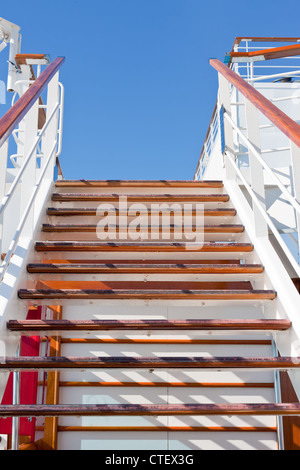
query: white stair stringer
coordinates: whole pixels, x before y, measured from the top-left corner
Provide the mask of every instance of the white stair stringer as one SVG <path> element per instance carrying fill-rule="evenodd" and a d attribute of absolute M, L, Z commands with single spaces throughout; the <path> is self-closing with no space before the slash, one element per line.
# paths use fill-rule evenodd
<path fill-rule="evenodd" d="M 252 214 L 248 204 L 236 182 L 232 181 L 228 181 L 224 183 L 234 205 L 237 209 L 240 215 L 242 222 L 245 226 L 251 240 L 255 247 L 255 250 L 265 269 L 265 274 L 263 281 L 265 286 L 272 285 L 277 294 L 276 301 L 266 304 L 264 308 L 264 314 L 266 318 L 288 318 L 291 322 L 291 327 L 288 331 L 278 332 L 274 335 L 276 345 L 281 355 L 295 357 L 295 362 L 298 362 L 300 347 L 300 321 L 299 317 L 300 301 L 300 297 L 288 273 L 270 241 L 265 239 L 256 237 L 253 229 L 252 218 Z M 298 398 L 300 398 L 300 373 L 296 370 L 292 370 L 288 372 Z"/>

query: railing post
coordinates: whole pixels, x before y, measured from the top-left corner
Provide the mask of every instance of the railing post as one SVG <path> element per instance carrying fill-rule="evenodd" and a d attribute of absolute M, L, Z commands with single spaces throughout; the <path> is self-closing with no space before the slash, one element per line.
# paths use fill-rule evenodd
<path fill-rule="evenodd" d="M 227 149 L 234 158 L 235 154 L 233 135 L 233 130 L 231 126 L 227 120 L 223 118 L 224 141 L 224 145 L 223 149 L 224 153 L 224 159 L 226 179 L 231 180 L 235 179 L 236 175 L 232 166 L 229 162 L 226 161 L 226 151 Z M 219 73 L 218 75 L 219 79 L 219 103 L 223 110 L 223 114 L 226 113 L 231 117 L 231 103 L 229 86 L 229 82 Z"/>
<path fill-rule="evenodd" d="M 53 145 L 53 143 L 58 141 L 58 125 L 59 111 L 58 109 L 51 121 L 49 125 L 45 136 L 42 143 L 42 152 L 46 160 Z M 59 95 L 59 72 L 57 72 L 50 82 L 48 86 L 47 97 L 47 105 L 46 118 L 48 119 L 54 109 L 59 103 L 60 98 Z M 53 165 L 49 164 L 49 171 L 53 171 L 56 161 L 57 149 L 53 157 Z M 51 177 L 53 178 L 53 173 L 52 173 Z"/>
<path fill-rule="evenodd" d="M 250 183 L 253 191 L 264 209 L 266 209 L 265 195 L 264 178 L 263 167 L 249 148 L 249 161 Z M 248 139 L 259 154 L 261 151 L 260 138 L 259 121 L 258 110 L 249 100 L 245 99 L 246 122 L 247 122 Z M 258 238 L 268 237 L 268 226 L 265 220 L 255 204 L 253 205 L 253 212 L 255 233 Z"/>
<path fill-rule="evenodd" d="M 8 147 L 8 139 L 0 148 L 0 203 L 5 195 L 7 173 L 7 169 Z M 2 213 L 0 216 L 0 258 L 3 252 L 2 247 L 3 243 L 3 228 L 4 216 Z"/>
<path fill-rule="evenodd" d="M 0 148 L 0 200 L 1 202 L 5 194 L 6 179 L 7 173 L 7 168 L 8 148 L 8 139 Z"/>
<path fill-rule="evenodd" d="M 24 173 L 22 177 L 21 188 L 20 214 L 23 214 L 29 201 L 31 195 L 36 181 L 36 166 L 37 168 L 36 156 L 37 150 L 35 149 Z M 38 127 L 38 99 L 29 111 L 24 119 L 24 160 L 31 151 L 37 137 Z M 24 230 L 24 235 L 31 238 L 33 228 L 34 214 L 32 210 L 28 217 Z"/>
<path fill-rule="evenodd" d="M 300 148 L 295 144 L 291 140 L 291 162 L 293 183 L 293 187 L 292 189 L 294 197 L 300 202 Z M 298 246 L 298 257 L 299 255 L 298 264 L 300 260 L 300 217 L 299 213 L 295 211 L 295 215 L 297 224 Z"/>
<path fill-rule="evenodd" d="M 276 403 L 282 403 L 281 388 L 280 371 L 275 369 L 274 374 L 274 385 L 275 399 Z M 284 434 L 283 421 L 282 416 L 276 416 L 277 424 L 278 447 L 279 450 L 284 450 Z M 273 339 L 272 341 L 273 357 L 278 357 L 278 351 L 275 340 Z"/>
<path fill-rule="evenodd" d="M 20 418 L 18 417 L 13 417 L 12 420 L 12 450 L 19 450 L 19 443 L 20 423 Z M 16 406 L 20 404 L 20 372 L 18 371 L 14 371 L 13 374 L 13 405 L 17 405 Z M 17 357 L 19 357 L 20 353 L 20 344 L 19 344 L 17 349 L 16 356 Z"/>

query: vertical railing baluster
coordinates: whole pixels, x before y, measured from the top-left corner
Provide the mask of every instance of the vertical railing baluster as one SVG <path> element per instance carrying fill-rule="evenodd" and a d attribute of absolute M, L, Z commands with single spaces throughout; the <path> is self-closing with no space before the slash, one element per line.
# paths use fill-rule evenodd
<path fill-rule="evenodd" d="M 284 437 L 283 420 L 282 416 L 276 415 L 277 427 L 278 449 L 279 450 L 284 450 Z M 274 384 L 275 402 L 279 404 L 280 403 L 282 402 L 281 393 L 281 385 L 280 374 L 279 370 L 275 370 L 274 373 Z M 273 357 L 278 357 L 278 349 L 274 340 L 274 338 L 272 341 Z"/>
<path fill-rule="evenodd" d="M 12 420 L 12 450 L 19 450 L 19 443 L 20 423 L 20 418 L 18 417 L 13 417 Z M 13 374 L 13 405 L 17 405 L 16 406 L 20 404 L 20 372 L 18 371 L 14 371 Z M 20 354 L 20 344 L 17 349 L 16 356 L 17 358 Z"/>
<path fill-rule="evenodd" d="M 232 166 L 226 160 L 226 150 L 229 151 L 232 156 L 235 156 L 234 142 L 233 137 L 233 130 L 231 126 L 227 120 L 223 119 L 224 145 L 223 144 L 224 158 L 224 163 L 225 167 L 226 179 L 231 180 L 236 180 L 236 174 Z M 220 105 L 223 109 L 223 113 L 226 112 L 231 118 L 231 102 L 230 95 L 229 82 L 219 73 L 219 101 Z"/>
<path fill-rule="evenodd" d="M 8 138 L 7 140 L 0 148 L 0 203 L 5 195 L 6 189 L 7 168 L 8 150 Z M 0 214 L 0 257 L 3 253 L 3 234 L 4 236 L 3 230 L 4 214 Z M 1 265 L 1 260 L 0 263 Z"/>
<path fill-rule="evenodd" d="M 20 216 L 24 213 L 35 185 L 36 181 L 36 175 L 37 161 L 36 159 L 37 149 L 35 149 L 27 166 L 23 174 L 21 182 L 20 212 Z M 38 128 L 38 99 L 28 112 L 24 119 L 24 159 L 26 159 L 32 148 L 37 138 Z M 31 239 L 33 231 L 34 219 L 33 209 L 28 216 L 23 232 L 23 235 Z"/>
<path fill-rule="evenodd" d="M 263 167 L 253 153 L 250 147 L 249 152 L 249 159 L 250 181 L 251 187 L 264 209 L 266 210 L 264 176 Z M 246 119 L 247 125 L 248 139 L 259 154 L 261 151 L 260 139 L 259 120 L 258 111 L 256 107 L 246 99 L 245 102 Z M 256 236 L 260 238 L 268 237 L 268 225 L 255 204 L 253 208 L 254 225 Z"/>
<path fill-rule="evenodd" d="M 295 144 L 291 141 L 291 157 L 292 179 L 292 189 L 294 197 L 300 202 L 300 148 Z M 300 262 L 300 214 L 295 211 L 296 222 L 297 224 L 298 246 L 298 265 Z"/>
<path fill-rule="evenodd" d="M 48 128 L 45 136 L 42 143 L 42 153 L 47 157 L 52 149 L 54 141 L 58 143 L 58 138 L 59 110 L 56 111 Z M 51 114 L 56 106 L 60 103 L 59 82 L 59 74 L 57 73 L 52 79 L 48 86 L 47 95 L 47 107 L 46 111 L 47 119 Z M 46 177 L 47 178 L 53 179 L 54 173 L 54 169 L 56 162 L 57 148 L 53 156 L 53 165 L 50 165 Z"/>

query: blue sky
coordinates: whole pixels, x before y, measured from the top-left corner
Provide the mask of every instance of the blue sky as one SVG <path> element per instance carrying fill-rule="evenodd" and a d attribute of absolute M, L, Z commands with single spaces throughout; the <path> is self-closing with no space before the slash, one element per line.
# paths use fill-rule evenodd
<path fill-rule="evenodd" d="M 253 0 L 249 2 L 226 0 L 52 0 L 45 2 L 38 0 L 16 0 L 1 3 L 0 16 L 21 26 L 22 30 L 22 53 L 49 53 L 52 60 L 57 56 L 67 57 L 60 76 L 66 91 L 63 150 L 60 161 L 66 179 L 192 179 L 216 99 L 217 87 L 217 74 L 209 65 L 209 59 L 213 57 L 223 60 L 226 52 L 230 50 L 235 36 L 300 36 L 300 0 Z M 6 53 L 0 54 L 0 80 L 6 80 Z"/>

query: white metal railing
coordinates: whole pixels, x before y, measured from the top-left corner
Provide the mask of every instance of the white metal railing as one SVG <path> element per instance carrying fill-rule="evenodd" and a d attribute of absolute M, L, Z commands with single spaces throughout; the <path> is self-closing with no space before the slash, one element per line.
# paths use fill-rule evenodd
<path fill-rule="evenodd" d="M 238 62 L 230 64 L 230 68 L 252 85 L 258 85 L 263 82 L 271 82 L 277 79 L 284 79 L 288 78 L 300 80 L 300 56 L 292 56 L 270 61 L 262 62 Z M 216 105 L 208 132 L 205 139 L 198 163 L 195 173 L 195 178 L 202 179 L 204 175 L 212 152 L 212 148 L 216 142 L 220 145 L 217 138 L 222 130 L 219 119 L 220 107 Z M 240 42 L 234 46 L 234 52 L 246 52 L 264 49 L 272 49 L 274 45 L 270 46 L 260 43 L 254 46 L 251 40 L 244 38 Z M 300 100 L 300 89 L 291 95 L 277 98 L 270 98 L 271 102 L 291 101 Z M 231 106 L 244 106 L 244 102 L 236 102 L 233 95 L 231 98 Z M 234 90 L 231 86 L 231 93 Z M 274 125 L 269 124 L 270 128 Z M 290 61 L 289 65 L 286 61 Z"/>
<path fill-rule="evenodd" d="M 206 140 L 205 140 L 202 152 L 201 159 L 201 166 L 197 169 L 198 173 L 198 179 L 201 179 L 204 173 L 206 167 L 208 163 L 210 157 L 213 151 L 214 145 L 218 136 L 219 130 L 219 117 L 217 112 L 215 113 L 214 113 L 213 117 Z"/>
<path fill-rule="evenodd" d="M 215 111 L 213 115 L 212 122 L 211 126 L 209 127 L 209 131 L 205 140 L 203 146 L 198 163 L 195 174 L 197 177 L 197 179 L 201 179 L 204 174 L 215 143 L 222 130 L 220 126 L 220 106 L 218 106 Z M 274 103 L 286 101 L 297 101 L 297 104 L 300 103 L 300 88 L 295 94 L 278 98 L 270 98 L 270 102 Z M 287 150 L 287 147 L 283 148 L 264 149 L 260 152 L 263 153 L 276 151 Z M 239 101 L 231 101 L 231 106 L 243 107 L 246 103 Z M 268 124 L 260 125 L 260 129 L 273 127 L 275 126 L 271 123 Z M 252 81 L 259 81 L 256 79 Z M 261 78 L 264 79 L 265 77 Z"/>
<path fill-rule="evenodd" d="M 279 59 L 275 59 L 270 62 L 259 61 L 239 62 L 232 64 L 232 69 L 243 78 L 252 82 L 254 80 L 261 80 L 264 72 L 265 80 L 273 80 L 276 76 L 281 78 L 283 75 L 287 76 L 300 75 L 300 56 L 293 56 L 289 57 L 283 57 Z M 259 42 L 255 46 L 251 46 L 251 44 L 255 44 L 250 40 L 245 38 L 240 43 L 235 45 L 234 52 L 246 52 L 272 49 L 275 45 L 267 46 Z M 281 72 L 277 74 L 272 74 L 272 72 L 277 70 L 281 70 Z M 292 69 L 294 72 L 290 73 Z"/>
<path fill-rule="evenodd" d="M 268 120 L 266 124 L 262 124 L 261 113 L 239 90 L 238 94 L 240 97 L 237 102 L 237 89 L 219 72 L 219 97 L 213 120 L 214 125 L 207 136 L 195 175 L 195 179 L 202 179 L 206 172 L 212 153 L 213 144 L 218 147 L 213 149 L 214 153 L 218 152 L 223 156 L 226 151 L 227 157 L 219 164 L 224 166 L 224 179 L 229 173 L 248 193 L 252 206 L 257 235 L 267 237 L 271 235 L 275 238 L 293 269 L 298 277 L 300 276 L 300 148 L 279 131 L 274 123 Z M 267 187 L 277 188 L 287 207 L 291 212 L 290 220 L 295 223 L 283 228 L 277 226 L 268 209 L 267 192 Z M 284 136 L 281 141 L 285 145 L 263 148 L 261 144 L 262 131 L 274 129 L 277 134 Z M 283 154 L 287 165 L 290 169 L 288 175 L 283 175 L 276 171 L 276 165 L 271 161 L 275 153 Z M 280 101 L 287 101 L 295 98 L 295 94 L 280 98 Z M 292 245 L 284 238 L 287 234 L 293 241 Z M 296 91 L 299 98 L 300 87 Z M 273 99 L 274 105 L 279 100 Z M 267 77 L 263 76 L 263 80 Z"/>
<path fill-rule="evenodd" d="M 43 205 L 53 181 L 57 157 L 61 154 L 62 142 L 62 135 L 64 92 L 63 86 L 59 81 L 59 72 L 55 68 L 52 75 L 49 79 L 46 90 L 47 100 L 45 104 L 40 102 L 40 98 L 43 88 L 37 95 L 35 101 L 19 123 L 17 128 L 10 132 L 14 142 L 10 142 L 9 136 L 3 140 L 0 149 L 0 172 L 2 176 L 0 188 L 0 251 L 3 261 L 0 267 L 0 285 L 3 280 L 19 242 L 23 238 L 29 239 L 34 233 L 40 210 Z M 39 113 L 41 109 L 45 110 L 46 118 L 43 127 L 39 130 L 38 121 Z M 22 80 L 22 86 L 26 85 L 28 91 L 19 94 L 25 101 L 26 93 L 30 93 L 31 85 L 36 82 Z M 14 96 L 12 110 L 19 105 Z M 36 80 L 42 83 L 42 75 Z M 14 164 L 9 168 L 9 162 Z M 13 148 L 12 153 L 8 150 Z"/>
<path fill-rule="evenodd" d="M 222 104 L 223 99 L 219 98 L 211 121 L 213 123 L 210 127 L 205 140 L 195 174 L 195 179 L 204 179 L 213 154 L 224 155 L 225 148 L 224 137 L 224 118 L 227 122 L 233 134 L 231 154 L 238 169 L 248 169 L 248 177 L 243 170 L 243 176 L 251 184 L 249 180 L 251 174 L 250 159 L 257 159 L 263 169 L 263 173 L 268 175 L 268 185 L 275 185 L 293 210 L 294 225 L 287 226 L 272 224 L 272 229 L 268 226 L 270 230 L 276 229 L 275 237 L 300 278 L 300 222 L 299 205 L 300 197 L 298 188 L 300 178 L 296 156 L 297 148 L 291 145 L 287 138 L 281 138 L 277 141 L 269 139 L 268 145 L 261 140 L 269 133 L 277 132 L 276 126 L 267 119 L 260 117 L 258 121 L 258 145 L 255 149 L 248 137 L 248 128 L 246 114 L 246 100 L 229 82 L 229 98 L 227 113 Z M 264 92 L 263 84 L 267 83 L 267 89 L 278 86 L 278 91 L 286 86 L 287 90 L 283 96 L 277 93 L 273 96 L 267 95 L 271 103 L 282 107 L 286 112 L 291 113 L 291 117 L 300 121 L 299 105 L 300 99 L 300 57 L 291 57 L 294 71 L 285 65 L 285 58 L 269 61 L 270 65 L 256 67 L 256 62 L 237 63 L 231 64 L 231 68 L 257 89 Z M 290 192 L 287 187 L 287 178 L 280 178 L 271 161 L 273 155 L 282 155 L 281 160 L 290 160 L 291 174 L 289 178 Z M 262 46 L 250 47 L 249 43 L 235 48 L 236 51 L 262 50 Z M 297 81 L 282 85 L 270 84 L 279 78 L 286 79 L 286 76 Z M 276 69 L 279 63 L 282 71 L 278 74 Z M 246 75 L 243 73 L 245 66 L 247 71 Z M 274 219 L 269 218 L 270 223 Z"/>
<path fill-rule="evenodd" d="M 22 231 L 32 208 L 37 195 L 41 184 L 51 161 L 55 155 L 56 145 L 55 141 L 51 150 L 50 150 L 48 158 L 46 160 L 39 177 L 38 180 L 33 187 L 33 190 L 30 198 L 22 216 L 14 236 L 9 247 L 8 251 L 5 256 L 4 260 L 0 268 L 0 283 L 2 282 L 5 274 L 8 268 L 11 258 L 14 253 L 20 238 L 22 234 Z"/>
<path fill-rule="evenodd" d="M 233 156 L 228 152 L 227 156 L 227 160 L 231 165 L 236 175 L 247 191 L 250 196 L 254 206 L 254 212 L 257 210 L 261 216 L 272 232 L 283 251 L 289 260 L 295 271 L 300 278 L 300 267 L 290 250 L 283 240 L 279 231 L 276 227 L 271 218 L 267 212 L 261 204 L 261 202 L 240 170 L 237 165 Z"/>

